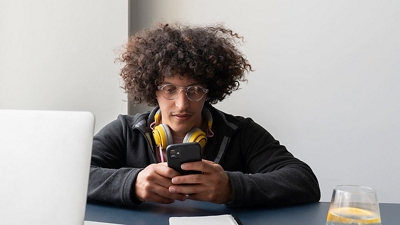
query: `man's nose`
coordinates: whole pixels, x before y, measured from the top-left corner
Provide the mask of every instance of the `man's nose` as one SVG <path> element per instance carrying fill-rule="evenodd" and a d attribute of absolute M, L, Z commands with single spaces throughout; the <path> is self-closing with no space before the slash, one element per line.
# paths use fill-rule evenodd
<path fill-rule="evenodd" d="M 181 110 L 185 110 L 189 105 L 189 101 L 191 101 L 187 98 L 186 93 L 184 89 L 181 89 L 178 94 L 177 98 L 175 100 L 175 105 Z"/>

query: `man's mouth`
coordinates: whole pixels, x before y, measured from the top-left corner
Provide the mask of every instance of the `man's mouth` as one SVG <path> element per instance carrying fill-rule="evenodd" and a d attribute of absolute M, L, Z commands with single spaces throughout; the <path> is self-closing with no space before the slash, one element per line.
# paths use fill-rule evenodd
<path fill-rule="evenodd" d="M 181 113 L 177 114 L 173 114 L 173 118 L 174 117 L 179 120 L 186 120 L 190 118 L 191 116 L 191 114 L 184 113 Z"/>

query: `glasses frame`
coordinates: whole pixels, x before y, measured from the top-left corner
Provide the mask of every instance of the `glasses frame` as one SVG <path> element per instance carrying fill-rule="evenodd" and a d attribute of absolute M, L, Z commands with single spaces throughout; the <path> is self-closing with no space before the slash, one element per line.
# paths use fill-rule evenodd
<path fill-rule="evenodd" d="M 161 91 L 163 97 L 168 100 L 174 100 L 178 97 L 182 90 L 184 90 L 186 97 L 191 101 L 195 101 L 195 102 L 199 101 L 208 93 L 209 89 L 204 88 L 198 85 L 191 85 L 184 87 L 177 86 L 172 84 L 162 84 L 164 85 L 157 86 L 157 89 Z M 202 90 L 203 94 L 199 99 L 195 100 L 191 99 L 188 95 L 188 90 L 193 87 L 196 88 L 198 88 Z M 177 88 L 175 89 L 179 89 L 179 92 L 177 92 L 175 97 L 171 98 L 166 97 L 164 92 L 164 88 L 170 85 L 171 85 Z"/>

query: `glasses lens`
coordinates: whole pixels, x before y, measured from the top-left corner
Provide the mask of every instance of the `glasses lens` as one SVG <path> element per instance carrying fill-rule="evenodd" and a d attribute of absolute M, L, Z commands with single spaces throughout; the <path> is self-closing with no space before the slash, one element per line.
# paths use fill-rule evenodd
<path fill-rule="evenodd" d="M 193 101 L 198 101 L 203 97 L 204 93 L 202 88 L 198 86 L 191 86 L 187 87 L 186 93 L 188 98 Z"/>
<path fill-rule="evenodd" d="M 173 85 L 166 85 L 164 86 L 163 86 L 161 90 L 162 90 L 163 95 L 166 99 L 170 99 L 171 100 L 177 97 L 178 91 L 177 92 L 177 87 Z"/>

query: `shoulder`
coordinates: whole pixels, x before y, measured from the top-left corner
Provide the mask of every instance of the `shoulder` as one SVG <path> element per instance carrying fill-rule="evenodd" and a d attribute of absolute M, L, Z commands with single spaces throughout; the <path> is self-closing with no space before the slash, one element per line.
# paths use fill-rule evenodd
<path fill-rule="evenodd" d="M 150 112 L 143 112 L 145 113 L 140 113 L 133 115 L 127 115 L 121 114 L 114 120 L 109 123 L 101 129 L 98 133 L 98 135 L 109 133 L 119 134 L 129 132 L 135 129 L 140 129 L 144 130 L 149 126 L 147 120 L 149 116 Z"/>
<path fill-rule="evenodd" d="M 222 111 L 211 106 L 209 108 L 211 113 L 212 113 L 216 128 L 217 129 L 228 135 L 236 133 L 236 134 L 240 133 L 244 133 L 248 137 L 253 136 L 257 136 L 261 135 L 267 137 L 269 140 L 272 136 L 264 127 L 256 122 L 251 118 L 237 115 L 233 115 Z"/>
<path fill-rule="evenodd" d="M 211 106 L 207 106 L 209 109 L 213 117 L 214 121 L 216 121 L 216 123 L 223 123 L 234 129 L 236 129 L 245 125 L 246 124 L 250 123 L 254 123 L 254 120 L 253 122 L 252 118 L 236 115 L 230 114 L 215 108 L 216 107 Z"/>

